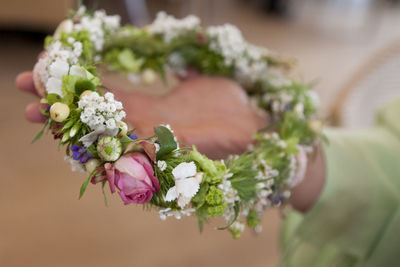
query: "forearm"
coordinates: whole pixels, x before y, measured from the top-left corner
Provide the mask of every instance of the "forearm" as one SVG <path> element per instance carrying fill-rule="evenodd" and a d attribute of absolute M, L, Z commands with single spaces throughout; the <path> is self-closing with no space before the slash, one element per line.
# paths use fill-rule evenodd
<path fill-rule="evenodd" d="M 316 150 L 316 154 L 311 155 L 308 160 L 307 169 L 305 177 L 303 181 L 293 189 L 292 194 L 290 200 L 291 205 L 297 210 L 301 212 L 307 212 L 315 203 L 318 199 L 322 191 L 325 184 L 326 175 L 326 171 L 324 155 L 322 145 L 319 145 Z"/>

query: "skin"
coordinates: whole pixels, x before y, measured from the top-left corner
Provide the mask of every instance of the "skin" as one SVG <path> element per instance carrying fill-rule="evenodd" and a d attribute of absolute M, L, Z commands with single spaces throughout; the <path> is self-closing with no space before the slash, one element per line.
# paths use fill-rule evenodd
<path fill-rule="evenodd" d="M 160 97 L 118 90 L 114 91 L 116 98 L 123 99 L 125 109 L 127 113 L 127 121 L 135 126 L 137 134 L 142 137 L 153 136 L 153 125 L 170 124 L 179 141 L 187 145 L 196 145 L 201 152 L 214 159 L 223 158 L 231 154 L 243 153 L 252 141 L 252 134 L 269 124 L 267 118 L 256 114 L 250 105 L 247 96 L 239 85 L 229 79 L 213 77 L 197 76 L 183 81 L 166 96 Z M 316 156 L 308 161 L 308 167 L 306 177 L 292 192 L 291 203 L 295 209 L 304 212 L 310 209 L 318 198 L 323 187 L 325 179 L 325 165 L 321 148 L 319 148 Z M 39 97 L 38 91 L 35 87 L 32 76 L 32 72 L 23 72 L 16 77 L 16 87 L 25 92 L 31 93 Z M 28 105 L 25 110 L 25 116 L 28 121 L 38 123 L 44 122 L 46 118 L 39 112 L 40 102 L 35 102 Z"/>

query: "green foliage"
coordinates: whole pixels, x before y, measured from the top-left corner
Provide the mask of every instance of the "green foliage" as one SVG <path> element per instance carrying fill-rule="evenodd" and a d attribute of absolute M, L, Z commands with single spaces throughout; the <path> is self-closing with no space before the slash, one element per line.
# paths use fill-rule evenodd
<path fill-rule="evenodd" d="M 167 164 L 167 168 L 163 171 L 160 170 L 156 164 L 153 165 L 155 173 L 155 176 L 159 179 L 160 191 L 153 195 L 150 203 L 156 206 L 165 208 L 169 207 L 175 209 L 179 209 L 175 202 L 165 202 L 164 198 L 171 187 L 175 186 L 175 180 L 172 174 L 172 170 L 179 164 L 183 161 L 179 158 L 171 156 L 164 159 Z"/>
<path fill-rule="evenodd" d="M 201 183 L 200 188 L 196 195 L 192 198 L 191 202 L 197 207 L 201 207 L 206 201 L 206 196 L 210 186 L 209 185 L 208 183 Z"/>
<path fill-rule="evenodd" d="M 230 179 L 231 184 L 234 189 L 238 192 L 238 194 L 243 201 L 249 201 L 255 197 L 257 192 L 257 188 L 256 186 L 260 181 L 255 178 L 257 171 L 253 169 L 253 162 L 256 157 L 252 154 L 244 154 L 229 162 L 228 167 L 233 175 Z"/>
<path fill-rule="evenodd" d="M 261 219 L 259 215 L 255 210 L 251 209 L 248 214 L 246 220 L 249 227 L 253 228 L 257 226 L 258 226 L 261 221 Z"/>
<path fill-rule="evenodd" d="M 223 177 L 224 176 L 226 172 L 226 168 L 224 164 L 210 159 L 198 152 L 195 146 L 193 146 L 191 151 L 186 155 L 185 154 L 185 159 L 188 161 L 195 161 L 198 166 L 200 170 L 200 171 L 204 173 L 203 180 L 205 182 L 212 184 L 217 184 L 221 182 Z"/>
<path fill-rule="evenodd" d="M 43 134 L 45 130 L 45 129 L 49 127 L 50 119 L 47 119 L 43 126 L 43 127 L 33 139 L 31 143 L 33 144 L 34 143 L 38 140 L 40 139 Z"/>
<path fill-rule="evenodd" d="M 117 71 L 117 70 L 121 70 L 129 73 L 130 72 L 139 72 L 144 62 L 144 58 L 138 58 L 131 49 L 127 48 L 119 49 L 120 48 L 115 48 L 108 51 L 104 54 L 104 61 L 109 65 L 111 69 Z"/>
<path fill-rule="evenodd" d="M 233 67 L 226 67 L 225 64 L 224 59 L 221 55 L 217 54 L 211 50 L 209 48 L 207 45 L 201 45 L 194 43 L 196 44 L 189 44 L 179 47 L 180 48 L 175 50 L 180 53 L 188 64 L 198 70 L 202 73 L 211 75 L 220 76 L 232 77 L 233 71 Z"/>
<path fill-rule="evenodd" d="M 231 222 L 227 223 L 229 224 L 224 227 L 220 227 L 216 229 L 220 230 L 224 230 L 228 229 L 233 225 L 231 224 L 235 223 L 239 215 L 240 207 L 240 203 L 239 201 L 235 201 L 234 208 L 233 206 L 234 210 L 234 217 L 231 221 Z"/>
<path fill-rule="evenodd" d="M 314 139 L 317 135 L 309 128 L 307 121 L 299 117 L 294 111 L 289 111 L 284 114 L 283 119 L 279 124 L 279 131 L 281 138 L 286 139 L 290 139 L 295 138 L 303 144 L 310 144 Z"/>
<path fill-rule="evenodd" d="M 96 169 L 92 171 L 83 183 L 80 189 L 79 199 L 81 199 L 84 194 L 89 183 L 92 177 L 96 174 L 97 170 L 98 169 Z"/>
<path fill-rule="evenodd" d="M 178 146 L 173 134 L 167 127 L 163 126 L 156 126 L 158 127 L 154 127 L 154 131 L 157 137 L 157 140 L 160 146 L 160 148 L 158 152 L 157 153 L 157 159 L 161 159 L 173 151 L 177 149 Z"/>
<path fill-rule="evenodd" d="M 203 229 L 204 222 L 208 222 L 209 221 L 208 216 L 208 207 L 207 205 L 203 205 L 195 209 L 195 214 L 197 218 L 199 229 L 201 233 Z"/>
<path fill-rule="evenodd" d="M 207 206 L 207 212 L 210 217 L 215 217 L 219 216 L 223 214 L 227 205 L 227 203 L 225 202 L 222 203 L 218 205 L 212 206 Z"/>
<path fill-rule="evenodd" d="M 44 47 L 47 48 L 52 42 L 53 44 L 54 39 L 53 36 L 46 36 L 44 43 Z"/>
<path fill-rule="evenodd" d="M 104 200 L 105 206 L 108 206 L 108 203 L 107 196 L 106 196 L 104 188 L 107 182 L 106 180 L 102 182 L 102 192 Z"/>
<path fill-rule="evenodd" d="M 51 105 L 57 102 L 60 102 L 61 98 L 58 94 L 47 94 L 46 99 L 48 104 Z"/>
<path fill-rule="evenodd" d="M 219 205 L 223 202 L 224 198 L 222 191 L 215 186 L 212 186 L 210 187 L 205 199 L 208 205 Z"/>

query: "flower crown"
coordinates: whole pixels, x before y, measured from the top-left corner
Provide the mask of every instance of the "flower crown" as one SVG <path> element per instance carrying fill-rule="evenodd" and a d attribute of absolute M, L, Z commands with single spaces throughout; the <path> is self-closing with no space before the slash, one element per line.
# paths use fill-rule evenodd
<path fill-rule="evenodd" d="M 304 177 L 306 156 L 321 135 L 321 123 L 316 117 L 317 98 L 308 85 L 290 78 L 290 63 L 267 50 L 247 43 L 237 28 L 229 24 L 205 28 L 201 27 L 199 18 L 192 16 L 179 20 L 161 11 L 152 24 L 144 28 L 137 28 L 129 25 L 121 27 L 119 16 L 108 16 L 101 10 L 90 13 L 81 7 L 60 24 L 54 35 L 45 39 L 45 52 L 34 67 L 34 83 L 43 96 L 41 102 L 48 104 L 48 109 L 42 110 L 47 119 L 41 132 L 35 137 L 34 142 L 43 134 L 44 130 L 50 130 L 61 146 L 66 146 L 66 158 L 71 164 L 73 169 L 87 171 L 89 175 L 80 188 L 81 198 L 89 183 L 101 183 L 104 192 L 104 186 L 108 184 L 112 193 L 118 192 L 124 204 L 142 204 L 158 208 L 161 219 L 174 215 L 179 220 L 182 216 L 197 215 L 200 230 L 211 217 L 222 216 L 227 225 L 218 229 L 228 229 L 235 237 L 239 237 L 244 228 L 244 221 L 250 227 L 260 231 L 261 214 L 265 208 L 280 205 L 290 196 L 290 189 Z M 271 126 L 256 133 L 254 137 L 256 142 L 243 155 L 235 155 L 221 161 L 214 161 L 199 153 L 196 148 L 180 147 L 168 124 L 154 127 L 155 136 L 140 140 L 124 121 L 126 116 L 122 103 L 114 99 L 114 95 L 101 83 L 95 68 L 100 65 L 107 66 L 110 70 L 123 72 L 130 76 L 150 84 L 158 74 L 164 79 L 168 71 L 184 77 L 189 67 L 194 68 L 200 73 L 228 77 L 239 83 L 260 108 L 268 113 L 272 121 Z"/>

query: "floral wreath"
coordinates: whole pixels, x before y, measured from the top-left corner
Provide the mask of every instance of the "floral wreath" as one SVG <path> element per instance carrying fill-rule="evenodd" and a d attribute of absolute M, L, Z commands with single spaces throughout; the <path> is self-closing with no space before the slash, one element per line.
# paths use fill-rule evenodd
<path fill-rule="evenodd" d="M 105 200 L 104 188 L 107 183 L 112 193 L 118 192 L 124 204 L 142 204 L 157 208 L 162 220 L 171 215 L 179 219 L 183 216 L 196 215 L 201 231 L 204 222 L 208 222 L 210 218 L 221 216 L 226 222 L 226 226 L 217 229 L 228 229 L 236 239 L 244 229 L 244 223 L 259 232 L 262 211 L 267 207 L 279 206 L 289 198 L 291 189 L 304 178 L 307 160 L 307 156 L 321 136 L 322 123 L 316 118 L 317 98 L 308 85 L 290 78 L 291 63 L 267 50 L 247 43 L 237 28 L 229 24 L 205 28 L 201 27 L 199 19 L 193 15 L 179 20 L 161 11 L 152 24 L 140 29 L 129 25 L 120 27 L 120 16 L 107 16 L 103 10 L 89 12 L 82 6 L 59 25 L 54 35 L 45 39 L 45 51 L 34 67 L 34 83 L 43 97 L 41 101 L 49 106 L 41 111 L 47 118 L 43 128 L 33 141 L 38 140 L 45 130 L 50 130 L 61 146 L 66 146 L 66 160 L 70 162 L 73 170 L 85 170 L 90 174 L 80 188 L 80 199 L 84 194 L 89 182 L 93 184 L 101 183 Z M 268 113 L 272 122 L 271 126 L 254 134 L 255 145 L 251 145 L 244 154 L 231 156 L 227 160 L 214 161 L 199 153 L 196 148 L 180 147 L 169 125 L 161 125 L 154 128 L 155 136 L 140 140 L 124 121 L 126 115 L 122 103 L 114 99 L 114 95 L 100 81 L 95 67 L 101 65 L 106 66 L 111 70 L 124 72 L 130 77 L 151 83 L 157 74 L 164 78 L 168 72 L 183 76 L 187 75 L 188 68 L 195 68 L 199 73 L 228 77 L 239 83 L 260 108 Z"/>

